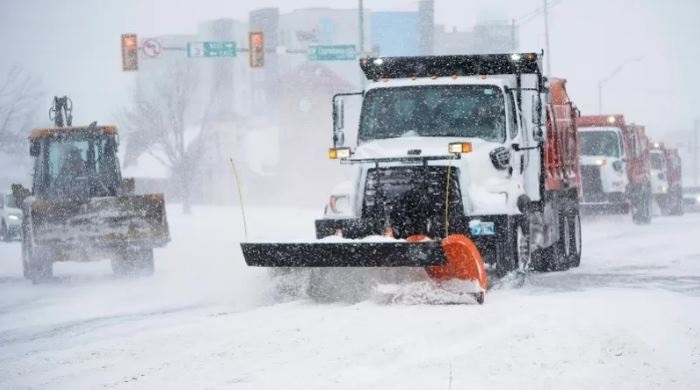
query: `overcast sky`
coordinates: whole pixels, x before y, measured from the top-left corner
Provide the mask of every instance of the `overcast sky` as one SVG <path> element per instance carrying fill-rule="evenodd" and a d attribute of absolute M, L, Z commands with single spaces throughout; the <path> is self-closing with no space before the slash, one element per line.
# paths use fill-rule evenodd
<path fill-rule="evenodd" d="M 662 135 L 669 131 L 690 129 L 693 118 L 700 117 L 696 94 L 700 87 L 700 0 L 555 0 L 551 13 L 551 53 L 552 75 L 569 79 L 570 94 L 584 114 L 597 112 L 597 82 L 629 59 L 641 58 L 641 62 L 632 62 L 604 86 L 604 111 L 624 113 L 629 121 L 646 124 L 651 134 Z M 266 6 L 278 6 L 283 11 L 312 6 L 355 8 L 356 0 L 238 0 L 234 1 L 212 0 L 63 0 L 0 0 L 0 76 L 11 66 L 18 65 L 40 78 L 49 94 L 70 94 L 76 103 L 75 120 L 86 123 L 96 119 L 102 123 L 112 121 L 111 115 L 125 102 L 134 75 L 120 72 L 119 34 L 136 31 L 142 37 L 176 33 L 195 33 L 199 21 L 217 18 L 235 18 L 245 20 L 250 10 Z M 516 19 L 541 6 L 542 0 L 436 0 L 435 22 L 468 30 L 479 20 L 497 18 Z M 521 26 L 520 34 L 521 50 L 538 51 L 545 45 L 543 19 L 538 17 Z M 365 0 L 365 7 L 374 10 L 416 10 L 417 1 Z"/>

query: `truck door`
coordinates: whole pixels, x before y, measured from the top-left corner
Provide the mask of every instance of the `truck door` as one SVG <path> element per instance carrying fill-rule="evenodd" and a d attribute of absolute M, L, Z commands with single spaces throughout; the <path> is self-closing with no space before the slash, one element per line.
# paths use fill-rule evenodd
<path fill-rule="evenodd" d="M 507 137 L 509 138 L 508 145 L 518 144 L 518 148 L 512 148 L 511 153 L 511 166 L 513 170 L 512 174 L 515 177 L 523 177 L 527 164 L 529 163 L 527 150 L 522 150 L 521 148 L 527 145 L 528 141 L 524 139 L 525 132 L 519 130 L 522 128 L 521 113 L 516 103 L 517 100 L 515 91 L 510 91 L 507 97 L 506 105 L 508 113 L 508 126 L 509 128 Z"/>
<path fill-rule="evenodd" d="M 357 147 L 360 117 L 364 92 L 357 92 L 355 93 L 346 93 L 336 94 L 333 98 L 333 148 L 344 147 L 349 147 L 354 150 Z"/>

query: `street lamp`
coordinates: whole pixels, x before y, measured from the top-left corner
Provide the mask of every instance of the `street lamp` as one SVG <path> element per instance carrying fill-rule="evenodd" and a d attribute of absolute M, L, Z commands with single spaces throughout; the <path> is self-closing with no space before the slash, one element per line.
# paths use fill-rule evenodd
<path fill-rule="evenodd" d="M 606 77 L 598 81 L 598 113 L 602 115 L 602 89 L 603 85 L 611 79 L 618 73 L 628 64 L 634 62 L 640 62 L 643 58 L 634 58 L 626 61 L 618 66 Z"/>

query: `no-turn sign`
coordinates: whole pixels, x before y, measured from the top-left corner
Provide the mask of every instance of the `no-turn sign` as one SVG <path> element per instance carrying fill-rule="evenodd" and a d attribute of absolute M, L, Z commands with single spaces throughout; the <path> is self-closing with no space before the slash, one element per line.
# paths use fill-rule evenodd
<path fill-rule="evenodd" d="M 162 52 L 162 45 L 158 40 L 154 39 L 146 39 L 142 45 L 142 50 L 144 55 L 151 58 L 156 58 L 160 56 Z"/>

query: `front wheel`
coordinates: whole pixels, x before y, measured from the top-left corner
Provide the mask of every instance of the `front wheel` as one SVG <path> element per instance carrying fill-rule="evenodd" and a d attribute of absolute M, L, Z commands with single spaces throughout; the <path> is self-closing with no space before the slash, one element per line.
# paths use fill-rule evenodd
<path fill-rule="evenodd" d="M 154 257 L 152 248 L 143 249 L 141 248 L 130 248 L 124 250 L 117 256 L 111 260 L 111 264 L 113 272 L 116 276 L 123 277 L 140 277 L 151 276 L 154 272 Z"/>
<path fill-rule="evenodd" d="M 634 223 L 639 224 L 650 224 L 652 217 L 652 204 L 653 202 L 651 193 L 651 189 L 642 190 L 636 198 L 634 202 L 632 215 Z"/>
<path fill-rule="evenodd" d="M 53 277 L 53 264 L 50 258 L 44 253 L 30 243 L 23 239 L 22 246 L 22 254 L 23 276 L 34 283 L 40 283 L 48 280 Z"/>

